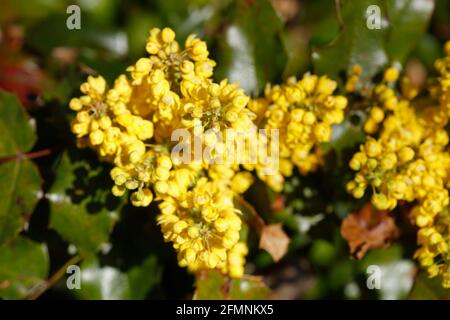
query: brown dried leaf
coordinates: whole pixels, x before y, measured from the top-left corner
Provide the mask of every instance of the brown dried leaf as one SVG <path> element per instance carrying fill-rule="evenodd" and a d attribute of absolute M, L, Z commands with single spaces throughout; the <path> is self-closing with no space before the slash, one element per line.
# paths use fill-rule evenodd
<path fill-rule="evenodd" d="M 394 220 L 390 215 L 388 211 L 382 211 L 376 210 L 369 201 L 360 211 L 351 214 L 345 218 L 341 226 L 341 234 L 344 239 L 346 239 L 349 245 L 351 254 L 357 259 L 361 259 L 367 251 L 371 249 L 388 247 L 393 240 L 398 237 L 399 231 L 395 224 Z"/>
<path fill-rule="evenodd" d="M 276 224 L 273 224 L 264 226 L 262 230 L 259 244 L 259 248 L 266 250 L 272 257 L 275 262 L 279 261 L 287 252 L 290 239 L 283 230 L 281 222 Z"/>

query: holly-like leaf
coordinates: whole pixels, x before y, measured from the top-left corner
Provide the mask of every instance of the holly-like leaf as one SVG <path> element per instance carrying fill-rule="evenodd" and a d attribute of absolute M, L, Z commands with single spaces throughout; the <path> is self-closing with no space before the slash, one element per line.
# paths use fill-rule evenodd
<path fill-rule="evenodd" d="M 149 256 L 142 264 L 134 267 L 126 272 L 110 266 L 100 266 L 96 259 L 89 260 L 81 264 L 81 288 L 75 292 L 81 299 L 98 300 L 116 300 L 133 299 L 137 300 L 144 299 L 147 294 L 155 285 L 159 283 L 161 275 L 161 271 L 154 256 Z"/>
<path fill-rule="evenodd" d="M 204 271 L 198 273 L 196 279 L 196 290 L 194 295 L 194 299 L 199 300 L 257 300 L 268 299 L 270 290 L 263 281 L 261 277 L 245 275 L 238 279 L 232 279 L 223 275 L 219 272 L 214 270 Z"/>
<path fill-rule="evenodd" d="M 23 109 L 18 101 L 16 95 L 0 90 L 0 135 L 1 139 L 0 150 L 0 157 L 19 155 L 30 150 L 37 140 L 34 124 Z"/>
<path fill-rule="evenodd" d="M 256 95 L 260 93 L 267 82 L 275 81 L 283 71 L 287 58 L 283 43 L 280 35 L 283 25 L 273 8 L 269 0 L 248 1 L 244 0 L 234 0 L 228 11 L 223 16 L 224 25 L 220 37 L 217 61 L 218 65 L 216 72 L 217 79 L 227 78 L 231 82 L 239 82 L 241 86 L 247 93 Z"/>
<path fill-rule="evenodd" d="M 407 55 L 414 47 L 420 39 L 422 35 L 426 30 L 434 8 L 434 0 L 404 0 L 400 1 L 396 0 L 388 0 L 386 4 L 390 27 L 388 33 L 388 38 L 386 44 L 387 53 L 391 60 L 401 62 L 405 59 Z"/>
<path fill-rule="evenodd" d="M 313 57 L 314 64 L 317 72 L 321 74 L 327 74 L 335 79 L 339 79 L 340 71 L 349 72 L 354 64 L 358 64 L 362 66 L 361 83 L 366 82 L 379 71 L 388 61 L 384 43 L 385 35 L 385 26 L 380 24 L 380 29 L 374 28 L 369 28 L 367 24 L 367 11 L 370 6 L 377 6 L 380 10 L 380 14 L 384 16 L 383 7 L 383 1 L 379 0 L 350 0 L 344 1 L 340 9 L 343 23 L 341 32 L 335 40 L 329 45 L 315 50 Z"/>
<path fill-rule="evenodd" d="M 31 215 L 37 202 L 41 196 L 41 179 L 38 169 L 30 160 L 23 158 L 23 154 L 31 149 L 37 139 L 33 123 L 20 105 L 15 95 L 0 90 L 0 157 L 12 157 L 11 161 L 0 164 L 0 212 L 0 245 L 15 236 L 23 229 L 26 222 Z"/>
<path fill-rule="evenodd" d="M 55 180 L 47 195 L 50 202 L 50 227 L 54 228 L 66 241 L 76 246 L 82 255 L 94 254 L 107 241 L 115 223 L 118 219 L 118 211 L 121 205 L 120 200 L 112 195 L 110 191 L 111 181 L 105 164 L 96 163 L 94 159 L 92 163 L 78 155 L 83 152 L 77 149 L 72 156 L 67 153 L 63 154 L 56 168 Z"/>
<path fill-rule="evenodd" d="M 434 0 L 390 0 L 386 1 L 378 0 L 348 0 L 340 2 L 343 4 L 337 9 L 341 11 L 342 21 L 341 31 L 337 38 L 327 46 L 316 49 L 313 55 L 313 60 L 317 72 L 329 75 L 338 80 L 341 72 L 349 72 L 354 64 L 359 64 L 362 68 L 362 74 L 359 82 L 364 85 L 376 74 L 390 62 L 398 62 L 402 63 L 426 30 L 429 21 L 434 7 Z"/>
<path fill-rule="evenodd" d="M 35 242 L 27 238 L 21 236 L 12 240 L 7 244 L 0 247 L 0 298 L 7 299 L 20 299 L 26 297 L 32 288 L 40 283 L 48 276 L 49 266 L 49 259 L 47 247 L 45 244 Z"/>

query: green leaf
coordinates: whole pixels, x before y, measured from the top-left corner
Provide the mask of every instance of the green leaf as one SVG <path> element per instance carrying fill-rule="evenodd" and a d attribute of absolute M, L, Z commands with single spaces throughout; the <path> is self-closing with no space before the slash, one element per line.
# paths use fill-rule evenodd
<path fill-rule="evenodd" d="M 0 90 L 0 135 L 2 142 L 0 145 L 0 157 L 17 155 L 30 150 L 36 142 L 37 138 L 34 124 L 23 109 L 20 104 L 16 96 L 13 94 Z"/>
<path fill-rule="evenodd" d="M 336 258 L 337 253 L 337 249 L 332 243 L 322 239 L 319 239 L 314 241 L 311 247 L 310 252 L 310 258 L 315 265 L 326 267 L 333 263 Z"/>
<path fill-rule="evenodd" d="M 196 290 L 194 295 L 194 299 L 199 300 L 257 300 L 268 299 L 269 293 L 269 289 L 260 277 L 246 275 L 239 279 L 232 279 L 223 275 L 219 271 L 204 271 L 197 274 L 196 283 Z"/>
<path fill-rule="evenodd" d="M 339 79 L 339 75 L 341 71 L 350 71 L 353 65 L 358 64 L 362 66 L 361 83 L 366 82 L 379 71 L 388 61 L 384 43 L 386 29 L 382 24 L 380 29 L 369 29 L 367 26 L 367 8 L 372 5 L 377 5 L 380 9 L 383 8 L 383 1 L 379 0 L 349 0 L 342 3 L 341 10 L 342 20 L 343 24 L 341 32 L 338 36 L 330 45 L 316 49 L 313 55 L 313 61 L 317 72 L 321 74 L 327 74 L 335 79 Z M 385 14 L 381 11 L 382 16 Z"/>
<path fill-rule="evenodd" d="M 259 95 L 267 82 L 275 81 L 282 74 L 287 58 L 281 36 L 283 24 L 272 7 L 269 0 L 248 1 L 242 0 L 235 0 L 223 19 L 224 23 L 223 34 L 217 34 L 220 38 L 217 62 L 218 66 L 216 72 L 217 79 L 227 78 L 231 82 L 239 82 L 242 88 L 249 94 Z"/>
<path fill-rule="evenodd" d="M 269 298 L 270 290 L 262 280 L 262 278 L 255 276 L 248 276 L 243 277 L 239 279 L 233 279 L 231 282 L 230 297 L 234 300 L 264 300 Z"/>
<path fill-rule="evenodd" d="M 33 123 L 26 113 L 20 105 L 15 95 L 0 90 L 0 157 L 18 157 L 16 159 L 0 164 L 0 175 L 2 178 L 0 182 L 0 245 L 18 234 L 24 227 L 25 223 L 29 218 L 33 212 L 34 208 L 41 196 L 41 183 L 42 181 L 37 168 L 30 160 L 21 158 L 21 155 L 31 149 L 37 140 Z"/>
<path fill-rule="evenodd" d="M 390 24 L 386 46 L 387 52 L 391 60 L 402 62 L 413 48 L 426 30 L 434 8 L 434 1 L 426 0 L 388 0 L 386 5 Z"/>
<path fill-rule="evenodd" d="M 335 290 L 339 288 L 344 286 L 352 281 L 354 276 L 353 271 L 353 264 L 351 260 L 347 259 L 345 260 L 341 260 L 335 263 L 329 272 L 327 279 L 330 287 Z"/>
<path fill-rule="evenodd" d="M 121 205 L 120 200 L 112 195 L 110 191 L 111 181 L 105 164 L 96 163 L 94 159 L 91 164 L 80 156 L 87 153 L 77 149 L 73 155 L 63 154 L 56 169 L 55 180 L 47 195 L 50 202 L 50 227 L 55 229 L 66 241 L 76 246 L 82 255 L 93 254 L 100 249 L 101 245 L 107 242 L 114 225 L 118 218 L 118 211 Z"/>
<path fill-rule="evenodd" d="M 161 271 L 154 256 L 149 256 L 142 264 L 134 267 L 127 272 L 123 272 L 116 268 L 109 266 L 105 266 L 101 267 L 96 259 L 89 260 L 85 262 L 80 266 L 81 272 L 81 289 L 75 292 L 81 299 L 100 300 L 144 299 L 146 295 L 155 285 L 159 283 L 161 276 Z"/>
<path fill-rule="evenodd" d="M 68 16 L 65 11 L 61 11 L 57 14 L 48 16 L 31 29 L 27 31 L 27 44 L 43 56 L 51 58 L 54 53 L 54 49 L 60 47 L 71 49 L 77 54 L 79 54 L 76 65 L 79 66 L 78 62 L 82 63 L 102 75 L 108 82 L 112 82 L 129 64 L 123 58 L 129 56 L 128 42 L 127 35 L 124 30 L 111 26 L 106 27 L 98 24 L 90 15 L 84 14 L 83 8 L 81 8 L 82 12 L 81 25 L 81 30 L 71 30 L 66 27 L 66 21 Z M 54 64 L 56 60 L 52 58 L 48 60 L 50 64 Z"/>
<path fill-rule="evenodd" d="M 358 268 L 362 273 L 366 273 L 367 268 L 371 265 L 385 265 L 393 263 L 402 259 L 403 251 L 402 246 L 398 244 L 394 244 L 387 248 L 381 249 L 370 250 L 358 264 Z"/>
<path fill-rule="evenodd" d="M 433 278 L 429 278 L 425 272 L 420 272 L 415 281 L 414 285 L 407 299 L 416 300 L 450 300 L 450 289 L 446 289 L 442 287 L 441 280 L 439 277 Z"/>
<path fill-rule="evenodd" d="M 30 160 L 23 160 L 19 161 L 14 161 L 6 163 L 0 165 L 0 175 L 1 179 L 0 184 L 0 245 L 14 237 L 24 228 L 41 196 L 41 185 L 42 181 L 37 168 Z"/>
<path fill-rule="evenodd" d="M 120 2 L 117 0 L 99 0 L 95 1 L 83 0 L 78 0 L 78 3 L 83 14 L 86 14 L 98 24 L 101 25 L 110 25 L 115 22 L 115 19 L 117 15 Z"/>
<path fill-rule="evenodd" d="M 349 72 L 354 64 L 359 64 L 362 68 L 362 74 L 359 82 L 364 86 L 375 75 L 385 67 L 389 61 L 402 63 L 420 39 L 426 30 L 434 7 L 434 2 L 429 0 L 346 0 L 339 9 L 342 17 L 342 28 L 338 37 L 327 46 L 316 49 L 313 54 L 313 59 L 316 71 L 322 74 L 327 74 L 338 80 L 341 72 Z M 369 10 L 375 6 L 379 8 L 380 28 L 369 28 L 369 22 L 375 22 L 377 12 Z"/>
<path fill-rule="evenodd" d="M 425 66 L 429 70 L 433 69 L 434 61 L 439 58 L 443 55 L 442 48 L 441 44 L 437 38 L 437 37 L 431 34 L 425 34 L 420 40 L 417 45 L 414 51 L 414 55 L 418 57 Z"/>
<path fill-rule="evenodd" d="M 24 237 L 20 236 L 11 241 L 6 245 L 0 247 L 0 297 L 4 299 L 20 299 L 26 297 L 29 293 L 31 289 L 42 281 L 48 276 L 49 268 L 49 259 L 47 247 L 45 244 L 38 243 Z"/>
<path fill-rule="evenodd" d="M 2 9 L 0 12 L 0 22 L 8 21 L 19 18 L 21 24 L 29 25 L 33 25 L 37 21 L 53 13 L 58 12 L 65 12 L 66 8 L 70 3 L 70 1 L 58 1 L 36 0 L 2 0 Z"/>
<path fill-rule="evenodd" d="M 225 293 L 223 291 L 226 281 L 225 277 L 219 272 L 215 271 L 204 271 L 206 272 L 199 273 L 196 279 L 196 290 L 194 296 L 194 300 L 217 300 L 226 299 Z"/>
<path fill-rule="evenodd" d="M 143 299 L 149 291 L 149 290 L 155 286 L 159 283 L 161 279 L 162 271 L 157 263 L 157 258 L 154 256 L 150 256 L 141 264 L 143 265 L 136 266 L 129 270 L 127 273 L 131 297 L 133 299 Z"/>
<path fill-rule="evenodd" d="M 159 21 L 160 17 L 153 13 L 145 11 L 136 10 L 132 10 L 129 19 L 127 20 L 127 24 L 125 28 L 127 32 L 128 42 L 129 47 L 130 55 L 134 57 L 138 57 L 142 55 L 143 52 L 145 52 L 145 45 L 150 29 L 155 26 L 164 25 Z"/>

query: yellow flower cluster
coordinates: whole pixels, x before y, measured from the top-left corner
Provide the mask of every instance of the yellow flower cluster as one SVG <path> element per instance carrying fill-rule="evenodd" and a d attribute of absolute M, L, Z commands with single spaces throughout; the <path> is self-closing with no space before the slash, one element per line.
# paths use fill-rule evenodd
<path fill-rule="evenodd" d="M 245 192 L 252 182 L 252 175 L 247 172 L 239 172 L 239 163 L 211 163 L 195 156 L 195 139 L 200 136 L 202 148 L 217 144 L 223 148 L 223 142 L 216 141 L 216 134 L 224 134 L 230 128 L 238 132 L 252 131 L 254 117 L 247 107 L 248 98 L 237 84 L 230 84 L 225 80 L 216 84 L 211 79 L 215 62 L 210 59 L 206 43 L 192 35 L 188 37 L 182 50 L 175 38 L 175 33 L 169 28 L 151 30 L 145 47 L 150 56 L 140 59 L 127 69 L 129 76 L 121 74 L 109 90 L 103 77 L 89 77 L 87 82 L 81 85 L 83 96 L 72 100 L 69 107 L 78 112 L 71 126 L 80 147 L 92 147 L 102 159 L 112 163 L 111 177 L 115 184 L 111 192 L 116 196 L 121 196 L 130 191 L 132 205 L 146 207 L 155 199 L 159 201 L 160 214 L 157 219 L 166 240 L 172 242 L 178 253 L 179 263 L 193 271 L 203 268 L 215 268 L 234 277 L 239 277 L 243 274 L 247 248 L 244 242 L 240 242 L 241 217 L 240 211 L 234 208 L 233 199 L 237 194 Z M 172 134 L 178 129 L 184 129 L 192 135 L 183 141 L 189 161 L 183 161 L 185 154 L 172 154 L 177 143 L 171 140 Z"/>
<path fill-rule="evenodd" d="M 179 264 L 193 272 L 204 268 L 215 269 L 233 277 L 242 277 L 248 248 L 240 237 L 242 222 L 241 212 L 234 207 L 234 197 L 245 192 L 253 182 L 252 170 L 276 192 L 282 191 L 285 177 L 292 176 L 295 166 L 303 176 L 315 170 L 322 162 L 320 145 L 331 140 L 332 125 L 342 123 L 348 102 L 346 97 L 333 94 L 338 84 L 325 76 L 306 74 L 299 80 L 293 77 L 280 85 L 267 85 L 263 97 L 251 99 L 236 85 L 224 80 L 216 84 L 212 79 L 215 62 L 210 59 L 206 43 L 191 34 L 181 49 L 172 29 L 151 29 L 146 48 L 149 56 L 140 59 L 127 69 L 128 73 L 119 76 L 110 89 L 102 77 L 91 76 L 81 86 L 82 97 L 71 99 L 70 108 L 77 112 L 71 124 L 71 130 L 77 136 L 77 146 L 93 148 L 101 159 L 114 165 L 110 173 L 114 185 L 111 192 L 116 196 L 130 195 L 130 201 L 134 206 L 147 207 L 156 199 L 160 210 L 157 220 L 166 241 L 170 241 L 177 252 Z M 363 128 L 370 135 L 350 161 L 350 167 L 358 173 L 346 186 L 355 198 L 362 198 L 368 188 L 372 191 L 371 202 L 380 210 L 392 210 L 401 202 L 415 202 L 410 216 L 419 228 L 416 257 L 431 276 L 442 276 L 444 287 L 450 287 L 450 211 L 449 207 L 450 167 L 449 138 L 446 128 L 450 118 L 450 41 L 445 48 L 447 56 L 436 61 L 435 66 L 439 76 L 433 85 L 425 107 L 417 101 L 418 89 L 406 78 L 401 80 L 402 95 L 396 93 L 399 71 L 392 67 L 385 71 L 382 82 L 371 88 L 364 88 L 363 107 L 369 112 Z M 352 94 L 358 91 L 361 67 L 355 64 L 345 87 Z M 277 149 L 276 167 L 269 153 Z M 239 149 L 229 151 L 228 138 Z M 260 135 L 256 129 L 266 129 L 266 135 Z M 181 128 L 182 141 L 180 145 L 177 134 Z M 234 159 L 236 151 L 242 153 Z M 199 145 L 201 156 L 196 153 Z"/>
<path fill-rule="evenodd" d="M 437 60 L 435 64 L 439 77 L 436 85 L 431 88 L 431 97 L 429 105 L 418 114 L 415 101 L 409 101 L 417 95 L 417 90 L 406 81 L 402 82 L 403 97 L 397 96 L 392 88 L 388 88 L 385 83 L 378 85 L 374 90 L 382 107 L 372 108 L 368 122 L 385 118 L 377 139 L 370 137 L 350 161 L 350 167 L 357 172 L 355 178 L 347 184 L 347 190 L 357 198 L 361 198 L 369 186 L 373 192 L 371 199 L 375 207 L 382 210 L 395 208 L 399 201 L 415 202 L 416 205 L 411 212 L 411 217 L 418 227 L 418 243 L 421 247 L 417 251 L 415 256 L 431 277 L 442 275 L 443 287 L 450 287 L 450 216 L 448 211 L 449 201 L 448 187 L 450 186 L 450 155 L 448 151 L 449 136 L 445 128 L 449 121 L 450 111 L 450 41 L 446 46 L 447 57 Z M 398 77 L 398 72 L 390 68 L 385 71 L 384 81 L 395 81 Z M 433 105 L 433 100 L 438 102 Z M 382 121 L 377 121 L 377 125 Z M 365 130 L 370 132 L 375 130 Z"/>
<path fill-rule="evenodd" d="M 399 102 L 399 101 L 392 86 L 398 78 L 399 74 L 398 70 L 392 67 L 386 69 L 384 74 L 383 81 L 375 86 L 374 89 L 369 91 L 368 96 L 369 103 L 372 104 L 366 121 L 364 127 L 365 132 L 371 134 L 375 134 L 378 130 L 385 116 L 385 110 L 395 110 Z"/>
<path fill-rule="evenodd" d="M 356 91 L 358 86 L 359 81 L 362 71 L 362 67 L 358 64 L 354 64 L 356 65 L 353 65 L 349 75 L 345 86 L 345 90 L 350 93 L 352 93 Z"/>
<path fill-rule="evenodd" d="M 344 110 L 347 105 L 347 99 L 343 96 L 332 95 L 337 86 L 336 82 L 324 76 L 305 74 L 301 80 L 291 77 L 285 84 L 266 87 L 264 97 L 251 100 L 248 108 L 257 115 L 256 121 L 259 127 L 269 130 L 275 129 L 279 130 L 279 173 L 268 176 L 257 175 L 276 191 L 282 191 L 284 178 L 292 175 L 294 165 L 298 168 L 301 174 L 306 174 L 315 170 L 321 162 L 320 143 L 330 142 L 332 125 L 341 123 L 344 118 Z M 262 168 L 256 166 L 257 172 Z"/>
<path fill-rule="evenodd" d="M 240 277 L 244 271 L 240 267 L 244 261 L 233 259 L 238 264 L 232 264 L 229 270 L 225 269 L 229 260 L 228 256 L 233 257 L 241 245 L 238 241 L 240 237 L 239 233 L 242 223 L 237 211 L 233 205 L 233 192 L 222 180 L 215 180 L 209 181 L 204 177 L 198 180 L 195 187 L 191 190 L 187 191 L 182 200 L 172 198 L 168 198 L 160 204 L 161 213 L 158 217 L 158 222 L 161 226 L 165 239 L 173 242 L 178 252 L 180 266 L 186 266 L 193 271 L 203 268 L 217 268 L 224 270 L 232 276 Z"/>
<path fill-rule="evenodd" d="M 70 102 L 70 106 L 72 110 L 77 111 L 77 114 L 71 125 L 72 132 L 78 137 L 77 143 L 81 146 L 89 146 L 95 149 L 102 158 L 114 161 L 119 155 L 127 153 L 132 159 L 137 158 L 132 156 L 132 150 L 137 149 L 141 146 L 140 141 L 150 139 L 153 135 L 154 130 L 152 122 L 135 116 L 123 105 L 123 101 L 116 100 L 114 96 L 117 90 L 121 88 L 123 96 L 130 95 L 130 87 L 124 87 L 125 78 L 121 76 L 116 81 L 114 88 L 107 91 L 105 80 L 101 77 L 97 77 L 89 76 L 87 82 L 82 84 L 80 88 L 81 92 L 86 94 L 79 98 L 73 98 Z"/>

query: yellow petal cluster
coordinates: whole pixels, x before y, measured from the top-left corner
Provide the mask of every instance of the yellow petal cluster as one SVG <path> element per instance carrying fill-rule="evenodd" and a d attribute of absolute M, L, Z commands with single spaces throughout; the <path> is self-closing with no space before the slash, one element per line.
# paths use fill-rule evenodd
<path fill-rule="evenodd" d="M 398 79 L 398 73 L 391 68 L 386 70 L 383 83 L 374 88 L 380 107 L 372 107 L 369 118 L 364 126 L 375 127 L 366 123 L 378 120 L 375 125 L 382 124 L 378 137 L 368 137 L 366 141 L 354 155 L 349 164 L 351 168 L 357 172 L 353 180 L 347 184 L 347 190 L 357 198 L 362 198 L 367 188 L 372 190 L 371 202 L 380 210 L 392 210 L 402 201 L 415 203 L 410 215 L 418 228 L 418 243 L 420 247 L 415 256 L 432 277 L 440 275 L 444 287 L 450 287 L 450 217 L 448 209 L 449 204 L 450 168 L 449 137 L 445 127 L 449 123 L 450 110 L 450 51 L 447 56 L 436 61 L 435 66 L 439 76 L 435 84 L 431 85 L 429 101 L 425 108 L 419 108 L 413 99 L 417 94 L 417 90 L 413 88 L 407 80 L 402 82 L 403 96 L 395 95 L 394 88 L 388 87 L 387 82 Z M 378 130 L 370 130 L 365 130 L 374 133 Z"/>
<path fill-rule="evenodd" d="M 249 172 L 240 172 L 239 162 L 212 162 L 195 156 L 194 147 L 196 137 L 200 137 L 201 150 L 208 146 L 212 150 L 223 149 L 223 142 L 216 139 L 217 133 L 226 136 L 226 129 L 233 129 L 237 132 L 255 132 L 254 116 L 247 107 L 249 98 L 237 84 L 230 84 L 225 80 L 215 84 L 212 79 L 215 62 L 210 59 L 206 43 L 192 34 L 188 37 L 182 48 L 175 38 L 175 34 L 169 27 L 162 30 L 155 28 L 150 31 L 146 46 L 149 56 L 141 58 L 127 69 L 128 74 L 120 75 L 109 90 L 103 77 L 90 77 L 81 87 L 82 96 L 71 101 L 69 106 L 77 112 L 71 127 L 80 147 L 89 147 L 95 150 L 101 159 L 111 162 L 114 166 L 110 174 L 113 181 L 112 193 L 116 196 L 121 196 L 129 192 L 131 203 L 136 206 L 147 207 L 155 200 L 159 201 L 160 214 L 157 219 L 161 227 L 165 240 L 172 242 L 178 253 L 179 264 L 193 271 L 204 268 L 214 268 L 234 277 L 239 277 L 243 274 L 247 248 L 244 242 L 240 242 L 241 214 L 234 206 L 233 199 L 237 194 L 245 192 L 254 180 Z M 172 153 L 178 141 L 172 141 L 172 135 L 178 129 L 183 129 L 190 133 L 189 139 L 183 142 L 188 148 L 189 161 L 184 161 L 181 155 Z M 227 152 L 210 151 L 210 157 L 222 155 Z"/>
<path fill-rule="evenodd" d="M 146 207 L 157 200 L 160 212 L 157 218 L 165 240 L 171 242 L 178 255 L 179 264 L 193 272 L 203 269 L 215 269 L 233 277 L 242 277 L 248 248 L 241 237 L 242 214 L 234 205 L 234 197 L 245 192 L 253 182 L 252 170 L 276 192 L 282 191 L 285 177 L 291 176 L 296 167 L 302 176 L 312 172 L 322 163 L 321 144 L 331 141 L 332 125 L 342 123 L 348 102 L 347 97 L 334 94 L 338 83 L 326 77 L 307 73 L 299 80 L 293 77 L 279 85 L 267 85 L 263 97 L 250 99 L 238 85 L 225 80 L 215 83 L 212 78 L 216 63 L 210 59 L 206 42 L 190 34 L 182 46 L 177 42 L 175 33 L 170 28 L 160 29 L 151 29 L 146 45 L 148 56 L 139 59 L 109 87 L 102 76 L 91 76 L 79 87 L 83 95 L 70 101 L 70 108 L 77 112 L 70 126 L 79 146 L 92 148 L 101 159 L 113 165 L 110 175 L 114 183 L 111 191 L 116 196 L 128 195 L 133 206 Z M 347 190 L 356 198 L 362 198 L 369 188 L 373 205 L 381 210 L 393 210 L 402 202 L 414 204 L 410 216 L 418 228 L 418 249 L 415 256 L 432 277 L 441 275 L 443 287 L 450 287 L 450 200 L 448 192 L 450 185 L 450 162 L 448 126 L 450 117 L 450 41 L 445 46 L 446 56 L 434 62 L 438 77 L 429 87 L 429 95 L 419 96 L 419 89 L 407 78 L 399 79 L 399 70 L 393 67 L 386 68 L 381 83 L 358 92 L 362 68 L 354 65 L 344 89 L 352 96 L 360 95 L 358 108 L 368 111 L 363 130 L 368 134 L 366 141 L 353 156 L 349 165 L 357 174 L 347 185 Z M 181 128 L 190 135 L 182 140 L 183 154 L 177 149 L 180 145 L 174 136 Z M 229 149 L 228 140 L 237 148 Z"/>
<path fill-rule="evenodd" d="M 268 130 L 279 129 L 279 173 L 266 176 L 257 175 L 276 191 L 281 191 L 283 186 L 284 178 L 292 175 L 294 166 L 304 175 L 315 170 L 321 162 L 320 143 L 329 142 L 331 138 L 332 125 L 341 123 L 344 118 L 344 110 L 347 105 L 347 100 L 344 96 L 332 95 L 337 86 L 336 82 L 324 76 L 313 75 L 308 73 L 304 75 L 302 79 L 290 78 L 282 85 L 266 86 L 264 97 L 251 100 L 248 108 L 257 115 L 256 121 L 260 127 Z M 261 170 L 261 166 L 256 165 L 257 172 Z"/>

